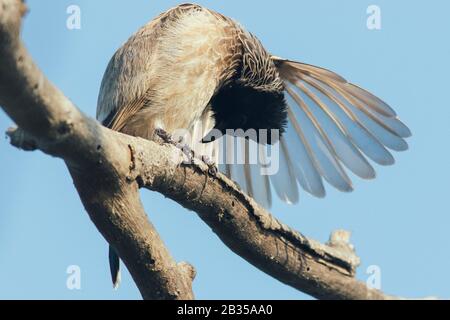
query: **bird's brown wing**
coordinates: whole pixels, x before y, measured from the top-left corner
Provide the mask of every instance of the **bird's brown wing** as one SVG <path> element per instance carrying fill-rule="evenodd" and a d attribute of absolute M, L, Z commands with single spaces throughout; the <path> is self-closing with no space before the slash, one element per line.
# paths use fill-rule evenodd
<path fill-rule="evenodd" d="M 132 117 L 136 115 L 139 111 L 149 103 L 149 95 L 144 95 L 132 101 L 126 105 L 118 109 L 117 112 L 113 112 L 110 117 L 109 117 L 103 121 L 103 125 L 113 130 L 118 131 L 123 131 L 125 127 L 130 121 Z"/>
<path fill-rule="evenodd" d="M 411 136 L 411 131 L 398 119 L 394 110 L 384 102 L 369 92 L 347 81 L 340 76 L 328 70 L 310 65 L 272 57 L 285 84 L 289 104 L 288 113 L 289 121 L 287 131 L 282 141 L 288 145 L 288 156 L 296 176 L 303 189 L 316 196 L 321 197 L 325 195 L 322 178 L 341 191 L 352 191 L 352 184 L 343 166 L 364 179 L 371 179 L 375 177 L 375 171 L 366 157 L 381 165 L 390 165 L 394 163 L 394 158 L 388 150 L 403 151 L 409 147 L 404 139 Z"/>

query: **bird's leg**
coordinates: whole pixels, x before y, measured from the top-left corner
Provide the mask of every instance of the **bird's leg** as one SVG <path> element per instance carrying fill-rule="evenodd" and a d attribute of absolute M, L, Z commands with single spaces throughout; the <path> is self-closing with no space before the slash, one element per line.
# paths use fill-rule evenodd
<path fill-rule="evenodd" d="M 163 140 L 163 142 L 174 145 L 179 149 L 186 155 L 188 160 L 184 162 L 188 164 L 192 163 L 194 158 L 198 159 L 205 163 L 208 167 L 208 173 L 215 177 L 217 174 L 217 167 L 215 163 L 209 159 L 209 157 L 205 155 L 197 157 L 194 151 L 186 143 L 182 143 L 183 139 L 182 137 L 177 141 L 174 140 L 170 134 L 163 129 L 159 128 L 155 130 L 155 134 Z"/>

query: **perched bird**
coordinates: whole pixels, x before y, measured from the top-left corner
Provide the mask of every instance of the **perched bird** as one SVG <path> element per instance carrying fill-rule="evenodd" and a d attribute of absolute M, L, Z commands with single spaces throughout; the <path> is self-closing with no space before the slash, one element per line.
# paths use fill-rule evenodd
<path fill-rule="evenodd" d="M 375 178 L 375 172 L 368 158 L 381 165 L 392 165 L 395 160 L 388 150 L 403 151 L 409 147 L 404 139 L 412 133 L 398 118 L 394 110 L 379 98 L 328 70 L 308 64 L 282 59 L 267 52 L 258 39 L 233 20 L 213 11 L 194 4 L 182 4 L 163 13 L 140 29 L 115 53 L 108 65 L 102 81 L 98 100 L 97 119 L 109 128 L 131 135 L 154 140 L 156 128 L 171 134 L 185 128 L 190 134 L 193 149 L 210 156 L 215 163 L 226 162 L 218 168 L 239 184 L 243 190 L 265 207 L 270 207 L 272 201 L 271 187 L 282 200 L 295 204 L 299 197 L 298 185 L 316 197 L 325 197 L 324 180 L 341 191 L 350 192 L 353 187 L 344 167 L 365 180 Z M 227 135 L 226 129 L 279 130 L 278 139 L 262 141 L 236 136 L 238 144 L 223 143 L 221 149 L 218 141 L 209 136 L 212 129 Z M 279 167 L 274 174 L 261 174 L 261 164 L 249 162 L 249 148 L 258 143 L 266 148 L 279 147 Z M 110 247 L 110 263 L 113 282 L 116 287 L 119 281 L 119 259 L 114 249 Z M 219 161 L 230 156 L 242 158 L 236 162 Z"/>

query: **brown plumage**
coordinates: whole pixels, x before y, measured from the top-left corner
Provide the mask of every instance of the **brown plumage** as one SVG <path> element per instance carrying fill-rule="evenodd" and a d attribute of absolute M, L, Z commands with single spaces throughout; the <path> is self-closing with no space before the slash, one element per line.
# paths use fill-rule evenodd
<path fill-rule="evenodd" d="M 218 163 L 234 155 L 241 158 L 241 164 L 227 163 L 218 168 L 241 185 L 242 189 L 268 208 L 271 204 L 271 186 L 282 200 L 293 203 L 298 201 L 298 184 L 306 191 L 318 197 L 325 196 L 323 178 L 339 190 L 350 192 L 353 186 L 343 166 L 364 179 L 374 179 L 375 172 L 367 157 L 381 165 L 391 165 L 395 161 L 388 149 L 403 151 L 409 147 L 404 139 L 411 135 L 409 129 L 398 119 L 394 110 L 378 98 L 330 71 L 307 64 L 287 60 L 270 55 L 255 36 L 246 31 L 232 19 L 194 4 L 184 4 L 171 9 L 151 21 L 130 38 L 113 56 L 104 75 L 98 100 L 97 117 L 105 126 L 128 134 L 153 140 L 155 129 L 160 128 L 176 136 L 180 129 L 187 129 L 192 138 L 191 145 L 199 154 L 208 154 Z M 270 140 L 259 148 L 266 149 L 279 148 L 279 170 L 274 174 L 261 174 L 265 169 L 258 163 L 249 162 L 249 153 L 257 142 L 241 137 L 234 137 L 239 142 L 233 146 L 226 138 L 222 148 L 217 140 L 205 145 L 201 141 L 210 141 L 208 133 L 214 128 L 225 134 L 225 129 L 278 129 L 281 133 L 281 140 Z M 110 260 L 114 283 L 118 282 L 118 258 L 112 249 Z"/>

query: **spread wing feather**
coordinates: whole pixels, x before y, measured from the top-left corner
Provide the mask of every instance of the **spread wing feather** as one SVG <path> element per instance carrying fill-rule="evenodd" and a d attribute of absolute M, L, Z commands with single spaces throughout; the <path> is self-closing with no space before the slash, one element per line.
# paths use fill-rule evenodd
<path fill-rule="evenodd" d="M 270 179 L 279 198 L 285 202 L 291 204 L 296 204 L 299 200 L 299 194 L 298 190 L 296 177 L 293 168 L 292 163 L 287 144 L 283 136 L 278 143 L 279 145 L 279 170 L 274 174 L 269 175 Z M 266 147 L 271 148 L 271 145 Z"/>
<path fill-rule="evenodd" d="M 403 151 L 408 149 L 408 145 L 404 138 L 411 136 L 410 130 L 398 119 L 395 111 L 387 104 L 369 92 L 353 84 L 349 83 L 342 77 L 328 70 L 310 65 L 272 57 L 283 80 L 290 104 L 288 113 L 289 117 L 289 126 L 295 130 L 296 137 L 289 136 L 289 151 L 295 152 L 304 159 L 308 156 L 309 161 L 294 162 L 294 167 L 301 186 L 307 191 L 317 196 L 321 196 L 325 193 L 319 188 L 317 175 L 307 180 L 303 177 L 305 172 L 312 172 L 311 167 L 315 168 L 318 174 L 339 190 L 346 191 L 352 191 L 351 182 L 341 164 L 358 176 L 365 179 L 371 179 L 375 177 L 375 171 L 367 159 L 368 157 L 380 165 L 390 165 L 394 163 L 394 158 L 388 150 Z M 312 189 L 306 181 L 316 182 L 316 188 Z M 293 142 L 297 145 L 296 151 L 290 146 Z"/>
<path fill-rule="evenodd" d="M 270 146 L 257 145 L 254 141 L 238 137 L 225 136 L 213 142 L 209 150 L 201 149 L 202 154 L 210 155 L 219 166 L 220 171 L 239 184 L 241 188 L 263 206 L 270 207 L 272 202 L 272 189 L 279 198 L 288 203 L 296 203 L 299 199 L 298 183 L 305 191 L 317 197 L 325 197 L 324 180 L 339 190 L 349 192 L 354 189 L 345 168 L 364 179 L 373 179 L 377 175 L 368 158 L 381 165 L 392 165 L 395 161 L 389 150 L 402 151 L 408 148 L 405 138 L 411 136 L 411 132 L 398 118 L 394 110 L 387 104 L 369 92 L 353 84 L 349 83 L 342 77 L 326 69 L 272 57 L 284 82 L 288 103 L 288 124 L 284 135 L 277 144 Z M 204 128 L 201 132 L 193 128 L 194 139 L 198 143 L 214 125 L 212 115 L 208 112 L 199 122 Z M 267 169 L 260 163 L 267 163 L 268 155 L 278 151 L 279 156 L 278 171 L 274 174 L 268 174 Z M 252 156 L 256 151 L 259 161 L 257 165 Z"/>

